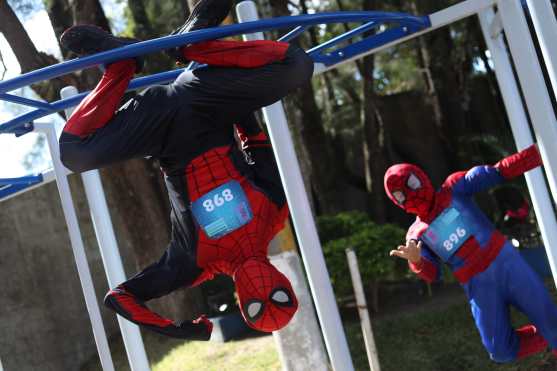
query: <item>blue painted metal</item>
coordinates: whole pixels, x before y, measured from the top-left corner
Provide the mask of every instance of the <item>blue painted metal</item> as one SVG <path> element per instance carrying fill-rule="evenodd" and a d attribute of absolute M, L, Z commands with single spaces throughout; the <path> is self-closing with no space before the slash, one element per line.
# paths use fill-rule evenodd
<path fill-rule="evenodd" d="M 320 45 L 316 48 L 308 50 L 307 52 L 313 59 L 316 63 L 323 63 L 327 65 L 334 65 L 351 58 L 364 53 L 367 51 L 396 40 L 408 35 L 409 33 L 401 27 L 385 31 L 372 38 L 366 38 L 356 43 L 347 46 L 341 49 L 328 53 L 323 54 Z"/>
<path fill-rule="evenodd" d="M 289 17 L 281 17 L 199 30 L 185 34 L 168 36 L 141 42 L 116 49 L 42 68 L 0 83 L 0 99 L 13 101 L 13 96 L 5 93 L 25 86 L 91 67 L 187 44 L 235 35 L 288 28 L 295 28 L 281 38 L 289 41 L 311 26 L 332 23 L 364 23 L 364 25 L 310 50 L 308 52 L 316 62 L 331 66 L 397 39 L 432 26 L 428 17 L 419 17 L 401 13 L 373 12 L 333 12 Z M 32 121 L 61 110 L 77 105 L 88 93 L 83 93 L 72 98 L 43 104 L 36 110 L 19 116 L 0 125 L 0 133 L 14 133 L 19 136 L 32 130 Z M 175 70 L 136 79 L 131 82 L 128 90 L 133 90 L 156 84 L 166 83 L 171 81 L 184 70 Z M 364 34 L 368 30 L 370 34 L 353 43 L 330 51 L 334 47 L 350 38 Z M 25 100 L 21 103 L 29 105 L 38 103 Z"/>
<path fill-rule="evenodd" d="M 29 112 L 16 117 L 0 125 L 0 133 L 12 133 L 20 136 L 33 130 L 33 127 L 30 123 L 29 126 L 24 126 L 35 120 L 53 113 L 58 112 L 70 107 L 76 106 L 90 92 L 85 92 L 69 98 L 64 99 L 51 103 L 51 110 L 48 111 L 40 109 Z M 135 79 L 128 85 L 128 91 L 140 89 L 144 87 L 156 84 L 163 84 L 173 81 L 184 69 L 173 70 Z"/>
<path fill-rule="evenodd" d="M 37 108 L 47 109 L 47 110 L 51 109 L 50 103 L 27 98 L 14 95 L 5 93 L 1 94 L 0 95 L 0 100 L 4 100 L 10 102 Z"/>
<path fill-rule="evenodd" d="M 279 41 L 288 42 L 294 39 L 300 35 L 307 30 L 308 26 L 298 26 L 286 34 L 282 36 L 277 40 Z"/>
<path fill-rule="evenodd" d="M 0 179 L 0 200 L 15 193 L 43 182 L 43 178 L 42 173 L 38 175 L 21 177 L 19 178 L 8 178 Z"/>
<path fill-rule="evenodd" d="M 27 176 L 16 178 L 0 178 L 0 186 L 9 185 L 21 184 L 26 185 L 30 185 L 42 182 L 43 178 L 42 174 L 38 174 L 40 175 Z"/>

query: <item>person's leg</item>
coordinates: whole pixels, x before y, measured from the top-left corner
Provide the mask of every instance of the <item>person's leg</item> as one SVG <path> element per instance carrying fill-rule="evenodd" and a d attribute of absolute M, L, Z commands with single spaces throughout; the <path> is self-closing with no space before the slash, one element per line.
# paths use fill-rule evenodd
<path fill-rule="evenodd" d="M 203 316 L 193 321 L 185 321 L 176 325 L 172 320 L 165 318 L 149 309 L 143 302 L 166 295 L 180 287 L 189 286 L 202 273 L 195 263 L 195 258 L 188 255 L 185 249 L 173 239 L 160 260 L 140 272 L 130 279 L 108 292 L 104 300 L 106 306 L 130 321 L 143 326 L 153 331 L 169 336 L 178 338 L 200 340 L 209 340 L 212 324 Z"/>
<path fill-rule="evenodd" d="M 166 133 L 165 125 L 176 106 L 172 90 L 165 86 L 150 87 L 130 100 L 119 109 L 118 107 L 131 79 L 134 75 L 135 65 L 134 60 L 124 60 L 109 65 L 95 89 L 81 102 L 68 120 L 60 138 L 60 147 L 61 159 L 65 166 L 74 171 L 80 172 L 104 166 L 116 162 L 140 156 L 156 155 L 160 149 Z"/>
<path fill-rule="evenodd" d="M 216 41 L 192 45 L 182 49 L 189 59 L 209 64 L 209 66 L 200 68 L 180 76 L 174 84 L 176 89 L 187 88 L 191 93 L 191 106 L 209 113 L 213 121 L 218 124 L 235 124 L 257 109 L 271 104 L 282 98 L 296 88 L 308 83 L 313 73 L 313 61 L 303 50 L 296 46 L 274 41 L 251 41 L 247 42 L 229 41 Z"/>
<path fill-rule="evenodd" d="M 552 349 L 557 349 L 557 307 L 553 302 L 548 292 L 541 279 L 523 259 L 517 252 L 513 250 L 513 256 L 508 265 L 509 272 L 513 272 L 509 276 L 509 292 L 513 305 L 523 312 L 535 326 L 537 330 L 537 337 L 545 339 L 546 345 L 538 351 L 543 351 L 547 347 L 547 342 Z"/>
<path fill-rule="evenodd" d="M 482 342 L 489 354 L 491 359 L 500 363 L 513 361 L 516 357 L 519 347 L 520 339 L 518 335 L 511 326 L 509 311 L 509 307 L 505 300 L 497 281 L 498 279 L 497 275 L 498 269 L 492 265 L 485 271 L 475 276 L 467 283 L 465 288 L 467 292 L 473 316 L 481 337 Z"/>
<path fill-rule="evenodd" d="M 83 138 L 92 134 L 100 128 L 104 127 L 113 117 L 128 86 L 129 82 L 133 77 L 135 72 L 135 62 L 132 60 L 125 60 L 108 65 L 101 79 L 94 90 L 89 93 L 80 103 L 76 108 L 64 126 L 63 133 L 71 135 L 75 137 Z"/>

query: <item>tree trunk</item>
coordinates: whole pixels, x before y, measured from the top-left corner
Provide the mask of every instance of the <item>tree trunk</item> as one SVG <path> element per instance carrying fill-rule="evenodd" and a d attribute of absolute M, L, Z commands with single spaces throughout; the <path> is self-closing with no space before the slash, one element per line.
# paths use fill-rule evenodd
<path fill-rule="evenodd" d="M 133 34 L 140 39 L 144 40 L 153 37 L 154 32 L 149 19 L 147 13 L 145 9 L 145 5 L 143 0 L 128 0 L 128 5 L 133 21 L 134 26 L 133 30 Z"/>
<path fill-rule="evenodd" d="M 362 94 L 361 117 L 363 128 L 363 149 L 365 169 L 366 187 L 370 199 L 370 203 L 369 207 L 373 220 L 378 223 L 385 223 L 387 219 L 386 206 L 386 198 L 383 186 L 383 180 L 384 174 L 387 168 L 388 154 L 386 150 L 387 135 L 385 126 L 382 118 L 377 108 L 374 84 L 374 56 L 370 55 L 363 58 L 363 62 L 358 65 L 363 80 L 362 87 L 363 91 Z M 363 0 L 363 10 L 372 10 L 376 8 L 376 0 Z"/>
<path fill-rule="evenodd" d="M 300 120 L 295 120 L 296 115 L 288 115 L 297 127 L 297 131 L 300 136 L 300 142 L 303 146 L 305 152 L 309 158 L 308 162 L 311 168 L 311 178 L 310 182 L 314 198 L 314 205 L 316 213 L 335 213 L 342 210 L 342 200 L 338 200 L 343 186 L 341 172 L 342 166 L 339 162 L 339 158 L 335 154 L 330 139 L 325 131 L 320 111 L 315 100 L 315 92 L 310 82 L 293 93 L 291 100 L 293 104 L 300 112 Z M 287 5 L 289 1 L 283 0 L 270 0 L 272 17 L 290 15 Z M 305 3 L 301 2 L 302 10 L 305 9 Z"/>
<path fill-rule="evenodd" d="M 467 77 L 462 74 L 461 68 L 463 64 L 452 53 L 455 47 L 451 34 L 450 26 L 419 38 L 419 52 L 426 82 L 428 89 L 427 93 L 434 112 L 434 116 L 444 148 L 445 155 L 450 168 L 455 169 L 459 168 L 459 162 L 454 143 L 449 139 L 461 135 L 466 125 L 467 112 L 465 107 L 467 100 L 464 95 Z M 411 4 L 412 9 L 419 14 L 428 14 L 439 7 L 434 0 L 416 1 Z"/>
<path fill-rule="evenodd" d="M 71 6 L 68 0 L 51 0 L 45 2 L 45 7 L 52 25 L 57 40 L 59 40 L 63 32 L 73 24 L 72 19 L 73 19 Z M 68 59 L 70 52 L 62 47 L 62 54 L 64 59 Z"/>
<path fill-rule="evenodd" d="M 99 0 L 69 0 L 70 7 L 72 11 L 74 24 L 93 24 L 98 26 L 107 31 L 111 30 L 109 22 L 105 14 L 101 4 Z"/>

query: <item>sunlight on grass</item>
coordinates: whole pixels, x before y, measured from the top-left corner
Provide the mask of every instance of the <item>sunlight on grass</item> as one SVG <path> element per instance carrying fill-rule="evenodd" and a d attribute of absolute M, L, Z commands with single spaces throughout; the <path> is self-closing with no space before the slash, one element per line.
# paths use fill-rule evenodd
<path fill-rule="evenodd" d="M 237 341 L 233 341 L 221 344 L 221 343 L 188 342 L 174 348 L 169 352 L 163 356 L 161 360 L 152 365 L 152 371 L 186 371 L 190 370 L 203 371 L 251 370 L 255 371 L 280 370 L 281 368 L 278 356 L 272 336 L 264 336 Z"/>

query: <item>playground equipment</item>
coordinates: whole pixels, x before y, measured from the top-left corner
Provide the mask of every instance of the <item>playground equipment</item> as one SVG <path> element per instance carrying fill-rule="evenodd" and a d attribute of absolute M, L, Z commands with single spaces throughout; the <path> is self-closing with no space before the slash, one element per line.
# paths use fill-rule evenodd
<path fill-rule="evenodd" d="M 170 36 L 142 42 L 117 49 L 43 68 L 0 83 L 0 99 L 36 108 L 31 111 L 0 124 L 0 132 L 21 135 L 33 131 L 46 131 L 55 169 L 39 176 L 0 181 L 0 199 L 12 197 L 56 178 L 59 188 L 67 223 L 103 369 L 109 370 L 113 368 L 88 269 L 66 177 L 67 173 L 59 161 L 54 127 L 33 123 L 37 119 L 77 105 L 87 93 L 64 98 L 55 102 L 45 102 L 16 96 L 8 92 L 22 87 L 90 67 L 186 44 L 234 35 L 259 33 L 264 31 L 291 28 L 280 40 L 293 40 L 311 26 L 334 23 L 357 23 L 361 25 L 329 41 L 307 50 L 315 62 L 315 75 L 348 62 L 379 51 L 470 16 L 478 15 L 495 67 L 497 77 L 518 149 L 522 149 L 534 142 L 528 121 L 529 114 L 543 159 L 553 198 L 557 200 L 557 126 L 549 95 L 520 0 L 467 0 L 428 16 L 420 17 L 399 13 L 369 12 L 339 12 L 276 18 L 195 31 L 187 34 Z M 308 201 L 282 107 L 273 105 L 264 110 L 292 216 L 307 274 L 331 363 L 335 370 L 353 370 L 353 367 Z M 554 277 L 557 277 L 557 222 L 542 172 L 538 169 L 526 174 L 527 181 Z M 96 232 L 99 239 L 113 240 L 113 235 L 106 203 L 93 201 L 89 200 L 90 206 L 99 209 L 93 213 Z M 132 370 L 148 370 L 139 334 L 130 334 L 128 338 L 124 337 Z M 175 70 L 133 80 L 129 90 L 172 81 L 183 70 Z M 538 17 L 535 22 L 540 41 L 557 34 L 557 25 L 553 17 Z M 122 272 L 115 243 L 102 255 L 111 282 L 111 272 Z M 239 20 L 253 20 L 253 6 L 243 2 L 238 5 Z M 554 63 L 557 59 L 549 44 L 544 55 L 550 75 L 554 73 Z M 90 183 L 90 188 L 100 199 L 104 199 L 97 173 L 97 180 Z M 520 98 L 519 83 L 525 97 L 527 112 Z M 511 55 L 519 78 L 517 83 L 512 70 Z M 510 47 L 510 56 L 503 38 L 503 32 Z M 549 4 L 549 0 L 535 0 L 535 2 Z"/>

